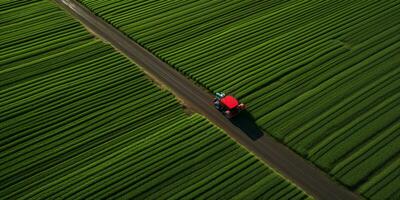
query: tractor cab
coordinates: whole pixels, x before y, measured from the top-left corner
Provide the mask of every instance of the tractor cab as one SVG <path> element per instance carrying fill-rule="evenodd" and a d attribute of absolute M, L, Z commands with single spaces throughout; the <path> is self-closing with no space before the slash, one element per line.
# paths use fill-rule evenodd
<path fill-rule="evenodd" d="M 214 102 L 214 106 L 228 118 L 232 118 L 239 114 L 239 112 L 245 109 L 245 105 L 244 104 L 239 102 L 235 97 L 228 95 L 223 94 L 225 93 L 216 93 L 216 95 L 213 102 Z"/>

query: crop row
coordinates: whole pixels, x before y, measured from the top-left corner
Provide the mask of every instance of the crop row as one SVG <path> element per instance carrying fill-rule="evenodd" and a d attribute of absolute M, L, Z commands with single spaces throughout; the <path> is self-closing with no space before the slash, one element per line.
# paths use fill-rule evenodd
<path fill-rule="evenodd" d="M 308 199 L 306 194 L 277 174 L 229 138 L 219 129 L 199 115 L 187 116 L 172 95 L 158 88 L 135 66 L 111 48 L 94 39 L 80 25 L 58 9 L 55 4 L 45 1 L 9 1 L 6 8 L 1 7 L 0 31 L 5 34 L 0 35 L 0 131 L 0 196 L 4 199 L 97 199 L 110 198 L 163 199 L 199 198 L 204 199 L 252 198 L 285 199 Z"/>
<path fill-rule="evenodd" d="M 392 129 L 393 125 L 399 123 L 400 81 L 399 73 L 400 25 L 400 1 L 371 1 L 360 3 L 348 1 L 261 1 L 222 2 L 208 1 L 160 2 L 117 0 L 102 2 L 90 0 L 80 0 L 83 4 L 128 35 L 137 42 L 177 69 L 213 92 L 222 91 L 233 93 L 247 104 L 258 125 L 329 173 L 343 183 L 356 190 L 363 191 L 364 195 L 376 199 L 386 198 L 400 189 L 391 182 L 386 182 L 391 191 L 376 196 L 361 189 L 390 168 L 398 159 L 398 151 L 394 148 L 400 145 L 399 140 L 393 139 L 369 151 L 361 147 L 381 142 L 378 138 L 386 134 L 391 137 L 398 135 L 399 129 Z M 365 161 L 360 167 L 360 159 Z M 353 167 L 340 168 L 345 165 Z"/>

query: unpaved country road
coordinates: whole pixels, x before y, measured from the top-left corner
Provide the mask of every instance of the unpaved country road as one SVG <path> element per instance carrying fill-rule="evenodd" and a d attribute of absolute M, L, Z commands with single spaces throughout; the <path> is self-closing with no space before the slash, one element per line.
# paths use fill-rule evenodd
<path fill-rule="evenodd" d="M 267 134 L 264 134 L 256 140 L 252 140 L 248 135 L 226 118 L 211 105 L 212 95 L 181 74 L 135 42 L 99 17 L 95 16 L 85 7 L 73 0 L 55 0 L 60 6 L 70 13 L 83 24 L 93 33 L 107 42 L 141 67 L 150 76 L 158 82 L 166 87 L 179 99 L 192 110 L 203 115 L 216 125 L 225 131 L 232 138 L 284 176 L 285 177 L 296 184 L 311 196 L 317 199 L 361 199 L 361 197 L 332 180 L 323 172 Z"/>

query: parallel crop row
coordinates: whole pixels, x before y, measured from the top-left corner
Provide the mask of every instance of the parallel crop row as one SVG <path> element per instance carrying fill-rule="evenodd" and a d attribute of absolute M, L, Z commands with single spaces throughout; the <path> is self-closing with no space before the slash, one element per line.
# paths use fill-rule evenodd
<path fill-rule="evenodd" d="M 248 104 L 248 108 L 257 121 L 258 125 L 353 189 L 358 190 L 368 197 L 379 199 L 387 198 L 400 189 L 399 179 L 387 179 L 384 187 L 375 181 L 399 161 L 399 130 L 397 126 L 400 122 L 400 34 L 400 4 L 399 0 L 354 2 L 350 1 L 237 1 L 224 2 L 208 1 L 140 1 L 120 0 L 104 1 L 80 0 L 83 4 L 183 73 L 213 91 L 225 91 L 233 93 Z M 371 188 L 371 181 L 382 187 L 391 188 L 390 192 L 376 194 L 365 192 L 366 185 Z M 391 139 L 382 140 L 383 135 Z"/>
<path fill-rule="evenodd" d="M 307 199 L 307 195 L 271 170 L 225 135 L 222 131 L 198 115 L 187 116 L 172 95 L 158 88 L 136 67 L 111 48 L 94 39 L 75 21 L 70 18 L 54 5 L 47 1 L 7 1 L 7 7 L 0 11 L 0 92 L 0 195 L 2 199 L 102 199 L 106 198 L 163 199 L 220 199 L 257 197 L 267 199 Z"/>

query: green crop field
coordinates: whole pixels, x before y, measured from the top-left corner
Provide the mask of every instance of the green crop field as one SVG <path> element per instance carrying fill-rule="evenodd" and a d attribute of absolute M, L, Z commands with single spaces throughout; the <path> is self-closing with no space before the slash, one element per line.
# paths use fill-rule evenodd
<path fill-rule="evenodd" d="M 224 91 L 232 93 L 244 101 L 259 126 L 320 167 L 353 190 L 358 191 L 368 198 L 381 199 L 400 194 L 400 180 L 398 176 L 400 144 L 400 0 L 380 1 L 376 0 L 360 1 L 314 1 L 275 0 L 265 1 L 147 1 L 113 0 L 108 1 L 80 0 L 84 5 L 177 69 L 213 92 Z"/>
<path fill-rule="evenodd" d="M 168 91 L 163 91 L 152 82 L 133 64 L 110 47 L 89 35 L 79 23 L 67 15 L 50 1 L 0 1 L 0 138 L 0 199 L 103 199 L 107 198 L 160 199 L 227 199 L 231 198 L 242 199 L 309 199 L 306 194 L 277 174 L 233 141 L 220 130 L 205 119 L 195 114 L 190 116 L 185 114 L 175 98 Z"/>

